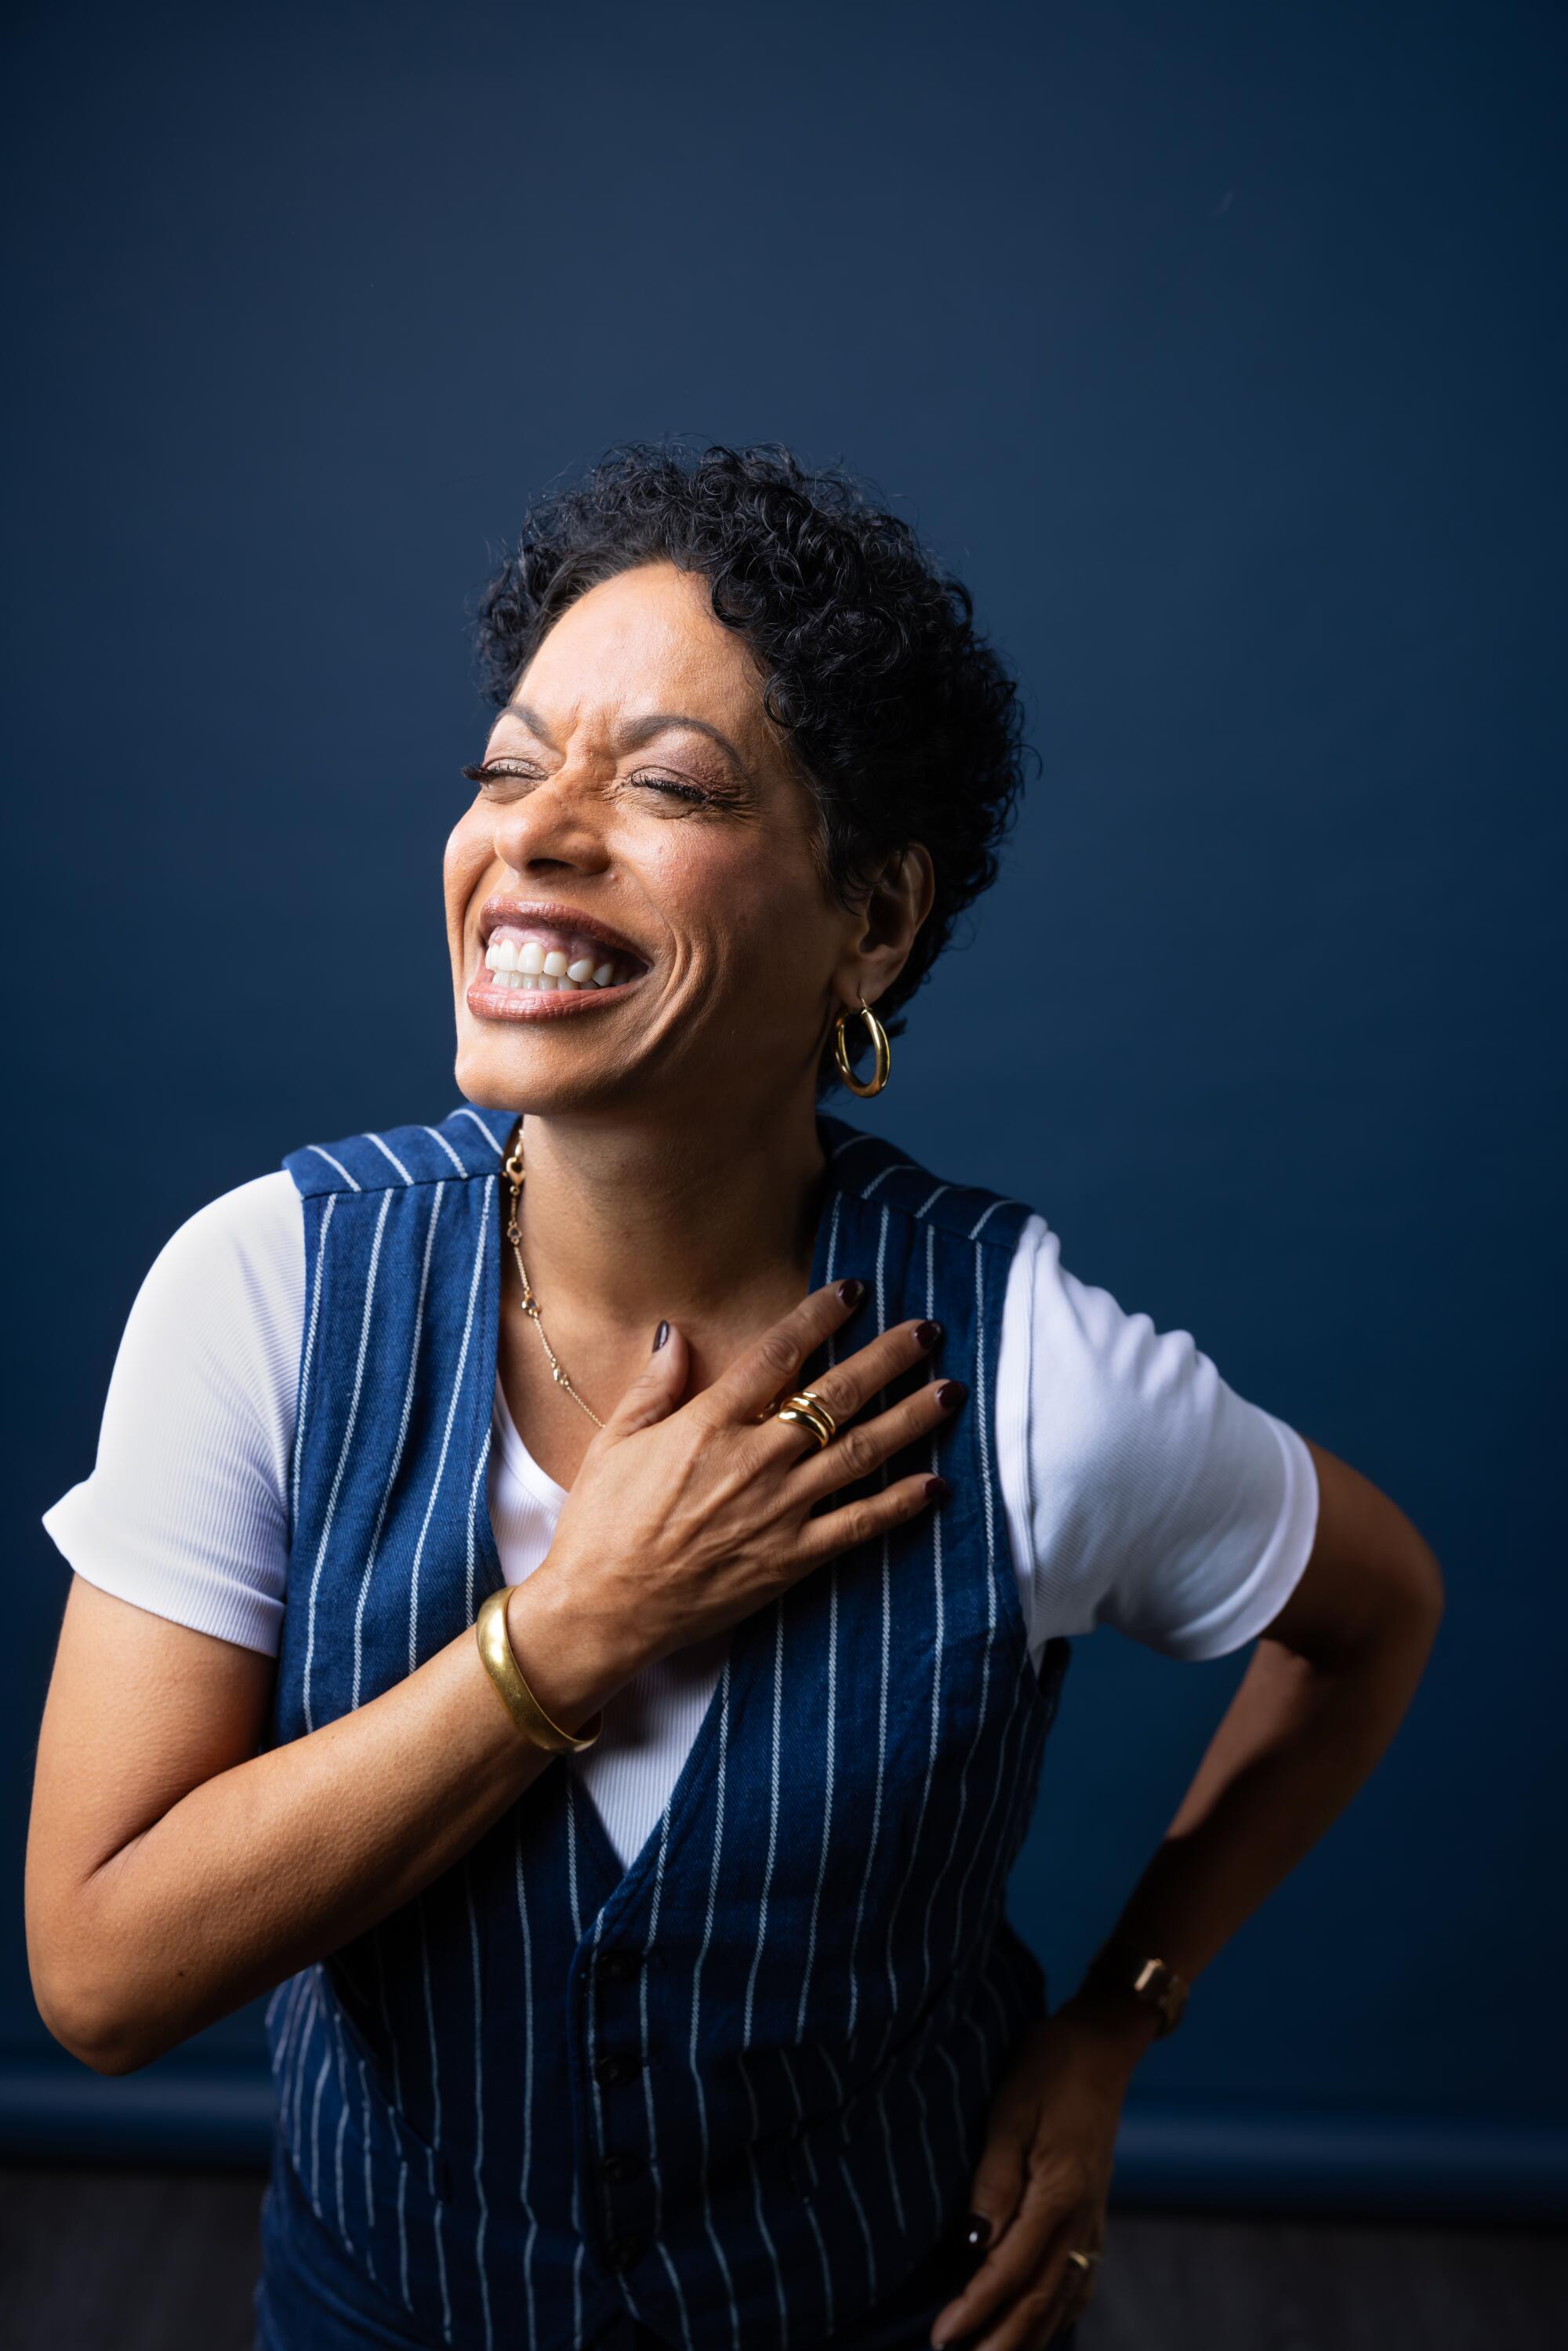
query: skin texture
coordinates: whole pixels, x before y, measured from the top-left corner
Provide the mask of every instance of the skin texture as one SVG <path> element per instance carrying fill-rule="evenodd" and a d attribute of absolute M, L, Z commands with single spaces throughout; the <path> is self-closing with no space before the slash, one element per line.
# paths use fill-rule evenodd
<path fill-rule="evenodd" d="M 443 885 L 462 1092 L 494 1107 L 528 1103 L 522 1250 L 557 1353 L 607 1426 L 601 1432 L 555 1384 L 506 1256 L 498 1367 L 529 1450 L 570 1493 L 547 1561 L 507 1600 L 513 1647 L 547 1710 L 574 1729 L 652 1659 L 740 1620 L 831 1553 L 940 1503 L 912 1478 L 846 1512 L 810 1508 L 965 1403 L 940 1380 L 940 1332 L 908 1322 L 853 1352 L 819 1385 L 851 1429 L 822 1455 L 804 1433 L 759 1416 L 830 1331 L 852 1350 L 855 1301 L 835 1288 L 806 1296 L 823 1169 L 815 1130 L 814 1072 L 833 1015 L 891 984 L 930 904 L 930 860 L 912 843 L 854 908 L 824 886 L 809 789 L 766 717 L 746 646 L 713 620 L 703 582 L 653 564 L 596 587 L 556 623 L 490 734 L 483 780 L 446 842 Z M 130 2072 L 360 1933 L 439 1876 L 549 1764 L 517 1737 L 467 1633 L 354 1714 L 261 1755 L 273 1661 L 150 1614 L 73 1578 L 40 1731 L 26 1865 L 28 1954 L 38 2008 L 58 2041 L 99 2072 Z M 1316 1444 L 1322 1507 L 1312 1560 L 1265 1635 L 1118 1926 L 1191 1981 L 1342 1810 L 1387 1745 L 1416 1685 L 1443 1607 L 1431 1550 L 1393 1501 Z M 1067 2252 L 1102 2246 L 1117 2120 L 1152 2020 L 1130 1995 L 1080 1991 L 1028 2038 L 998 2096 L 972 2198 L 990 2250 L 933 2335 L 1009 2351 L 1046 2342 L 1088 2299 Z M 553 1021 L 482 1019 L 465 999 L 483 959 L 478 912 L 495 892 L 565 903 L 629 938 L 648 971 L 621 1000 Z M 934 1379 L 880 1419 L 855 1418 L 894 1371 L 926 1359 Z"/>

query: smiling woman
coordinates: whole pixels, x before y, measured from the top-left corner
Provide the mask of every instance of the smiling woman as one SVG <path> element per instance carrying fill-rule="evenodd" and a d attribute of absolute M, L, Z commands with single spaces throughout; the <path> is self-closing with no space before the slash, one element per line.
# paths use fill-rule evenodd
<path fill-rule="evenodd" d="M 629 448 L 535 513 L 481 606 L 481 646 L 497 715 L 444 858 L 460 1102 L 444 1117 L 300 1146 L 181 1226 L 145 1277 L 117 1356 L 94 1470 L 45 1516 L 74 1573 L 39 1745 L 26 1876 L 29 1959 L 44 2019 L 87 2064 L 129 2071 L 264 1991 L 278 2110 L 256 2307 L 258 2351 L 529 2344 L 894 2351 L 968 2336 L 990 2351 L 1070 2341 L 1103 2252 L 1117 2116 L 1137 2056 L 1179 2018 L 1187 1986 L 1343 1806 L 1394 1733 L 1442 1606 L 1432 1553 L 1386 1496 L 1225 1382 L 1196 1344 L 1074 1278 L 1043 1215 L 912 1158 L 821 1107 L 862 1031 L 882 1085 L 903 1008 L 994 863 L 1021 772 L 1017 695 L 958 585 L 856 485 L 778 451 Z M 1005 1912 L 1074 1636 L 1106 1624 L 1175 1657 L 1211 1658 L 1264 1636 L 1169 1831 L 1078 1990 L 1057 2005 Z"/>

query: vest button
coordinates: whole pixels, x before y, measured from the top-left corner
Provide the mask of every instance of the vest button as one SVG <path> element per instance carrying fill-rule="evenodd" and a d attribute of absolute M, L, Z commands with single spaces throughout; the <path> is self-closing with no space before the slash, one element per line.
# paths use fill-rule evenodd
<path fill-rule="evenodd" d="M 641 2070 L 638 2062 L 627 2054 L 610 2053 L 599 2058 L 594 2066 L 595 2079 L 603 2086 L 617 2086 L 632 2081 Z"/>
<path fill-rule="evenodd" d="M 610 2185 L 628 2184 L 641 2176 L 644 2168 L 643 2158 L 634 2151 L 611 2153 L 603 2158 L 600 2167 L 601 2178 Z"/>
<path fill-rule="evenodd" d="M 604 1981 L 622 1983 L 632 1980 L 638 1973 L 639 1962 L 636 1955 L 625 1949 L 612 1949 L 602 1953 L 598 1963 L 598 1973 Z"/>
<path fill-rule="evenodd" d="M 607 2249 L 609 2260 L 614 2268 L 622 2270 L 632 2266 L 646 2250 L 646 2244 L 643 2239 L 624 2237 L 612 2240 Z"/>

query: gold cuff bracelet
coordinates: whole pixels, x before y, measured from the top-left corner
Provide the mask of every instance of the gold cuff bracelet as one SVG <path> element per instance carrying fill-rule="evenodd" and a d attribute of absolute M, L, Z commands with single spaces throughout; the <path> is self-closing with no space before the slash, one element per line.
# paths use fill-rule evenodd
<path fill-rule="evenodd" d="M 506 1610 L 510 1585 L 489 1593 L 479 1608 L 475 1625 L 477 1645 L 486 1670 L 518 1731 L 534 1744 L 551 1753 L 580 1752 L 594 1744 L 602 1728 L 603 1708 L 596 1710 L 591 1728 L 580 1736 L 565 1731 L 549 1718 L 532 1693 L 517 1664 L 507 1635 Z"/>

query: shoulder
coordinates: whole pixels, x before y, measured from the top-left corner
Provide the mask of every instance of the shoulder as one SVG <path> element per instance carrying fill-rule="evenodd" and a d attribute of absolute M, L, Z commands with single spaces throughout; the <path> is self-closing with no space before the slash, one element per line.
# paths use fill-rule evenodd
<path fill-rule="evenodd" d="M 286 1173 L 279 1169 L 247 1180 L 204 1203 L 174 1229 L 155 1258 L 147 1278 L 172 1300 L 188 1296 L 193 1305 L 218 1290 L 246 1289 L 267 1293 L 298 1288 L 302 1280 L 300 1196 Z"/>
<path fill-rule="evenodd" d="M 847 1197 L 883 1210 L 889 1217 L 924 1226 L 958 1241 L 973 1242 L 1001 1261 L 1017 1251 L 1023 1228 L 1033 1213 L 1027 1203 L 957 1176 L 946 1176 L 927 1167 L 894 1141 L 822 1113 L 819 1122 L 834 1187 Z"/>
<path fill-rule="evenodd" d="M 281 1164 L 300 1196 L 346 1196 L 495 1175 L 517 1117 L 515 1112 L 477 1106 L 464 1101 L 434 1123 L 413 1122 L 304 1144 L 286 1154 Z"/>

